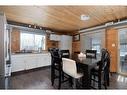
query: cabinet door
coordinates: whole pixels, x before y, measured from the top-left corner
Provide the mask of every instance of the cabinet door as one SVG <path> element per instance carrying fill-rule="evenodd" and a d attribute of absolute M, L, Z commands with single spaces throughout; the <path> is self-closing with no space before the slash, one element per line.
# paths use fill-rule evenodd
<path fill-rule="evenodd" d="M 47 66 L 51 65 L 51 59 L 50 55 L 40 55 L 38 58 L 38 62 L 37 67 L 40 67 Z"/>
<path fill-rule="evenodd" d="M 25 59 L 21 57 L 15 57 L 17 56 L 11 58 L 12 68 L 12 72 L 20 71 L 25 70 Z"/>
<path fill-rule="evenodd" d="M 26 70 L 36 68 L 36 64 L 39 63 L 37 61 L 37 57 L 39 56 L 27 56 L 25 62 L 26 67 L 25 68 Z"/>
<path fill-rule="evenodd" d="M 50 40 L 55 40 L 56 38 L 57 37 L 53 34 L 50 35 Z"/>
<path fill-rule="evenodd" d="M 45 61 L 45 64 L 43 65 L 47 66 L 51 65 L 51 59 L 50 55 L 45 55 L 45 59 L 44 57 Z"/>
<path fill-rule="evenodd" d="M 38 62 L 37 67 L 41 67 L 45 66 L 46 60 L 46 56 L 44 55 L 40 55 L 38 58 Z"/>
<path fill-rule="evenodd" d="M 56 41 L 60 41 L 60 35 L 52 34 L 50 36 L 50 40 Z"/>
<path fill-rule="evenodd" d="M 60 35 L 56 35 L 56 41 L 60 41 Z"/>

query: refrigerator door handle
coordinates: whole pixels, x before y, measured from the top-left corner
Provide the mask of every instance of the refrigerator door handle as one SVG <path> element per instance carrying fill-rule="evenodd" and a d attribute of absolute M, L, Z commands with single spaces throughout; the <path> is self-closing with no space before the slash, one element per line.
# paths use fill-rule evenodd
<path fill-rule="evenodd" d="M 5 49 L 6 47 L 5 52 L 5 58 L 7 58 L 7 40 L 5 43 Z"/>

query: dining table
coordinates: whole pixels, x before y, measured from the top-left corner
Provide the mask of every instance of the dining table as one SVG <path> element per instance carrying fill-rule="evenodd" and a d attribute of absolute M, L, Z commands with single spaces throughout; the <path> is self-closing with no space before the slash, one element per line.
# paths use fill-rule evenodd
<path fill-rule="evenodd" d="M 85 89 L 91 89 L 91 82 L 90 75 L 91 69 L 96 67 L 98 62 L 102 59 L 101 58 L 100 56 L 97 56 L 97 58 L 78 58 L 78 56 L 71 58 L 76 61 L 76 65 L 79 72 L 80 70 L 83 74 L 82 81 L 82 88 Z"/>

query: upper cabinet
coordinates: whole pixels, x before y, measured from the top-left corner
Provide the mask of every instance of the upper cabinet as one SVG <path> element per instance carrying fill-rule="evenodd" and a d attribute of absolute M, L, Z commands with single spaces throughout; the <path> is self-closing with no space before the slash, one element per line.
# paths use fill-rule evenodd
<path fill-rule="evenodd" d="M 50 40 L 56 41 L 60 41 L 60 35 L 52 34 L 50 34 Z"/>

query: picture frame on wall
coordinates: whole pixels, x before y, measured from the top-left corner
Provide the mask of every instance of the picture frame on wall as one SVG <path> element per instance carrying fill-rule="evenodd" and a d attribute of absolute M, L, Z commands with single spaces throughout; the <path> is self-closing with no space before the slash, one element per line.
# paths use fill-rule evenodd
<path fill-rule="evenodd" d="M 73 36 L 73 41 L 80 41 L 80 34 L 78 34 L 76 35 Z"/>

